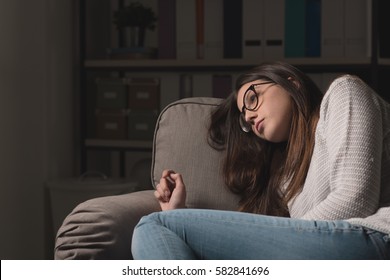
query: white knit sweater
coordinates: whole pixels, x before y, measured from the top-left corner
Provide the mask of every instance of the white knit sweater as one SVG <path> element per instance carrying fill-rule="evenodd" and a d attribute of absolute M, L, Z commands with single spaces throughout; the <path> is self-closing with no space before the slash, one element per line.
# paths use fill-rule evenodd
<path fill-rule="evenodd" d="M 320 116 L 315 135 L 315 144 L 311 162 L 303 190 L 289 205 L 291 217 L 314 220 L 347 220 L 354 225 L 359 225 L 385 233 L 390 234 L 390 104 L 382 99 L 362 81 L 354 76 L 347 75 L 339 78 L 333 82 L 325 95 L 321 105 Z"/>

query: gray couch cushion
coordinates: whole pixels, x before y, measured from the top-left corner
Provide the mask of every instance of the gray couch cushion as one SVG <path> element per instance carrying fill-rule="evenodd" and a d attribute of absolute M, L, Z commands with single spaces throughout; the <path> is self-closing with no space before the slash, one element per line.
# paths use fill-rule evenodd
<path fill-rule="evenodd" d="M 54 255 L 54 259 L 131 259 L 131 242 L 134 227 L 143 216 L 159 210 L 160 208 L 153 194 L 153 190 L 147 190 L 121 195 L 95 198 L 84 202 L 78 205 L 65 219 L 57 234 Z"/>
<path fill-rule="evenodd" d="M 155 131 L 153 148 L 152 173 L 152 183 L 154 187 L 158 184 L 163 170 L 170 169 L 182 174 L 185 183 L 187 188 L 187 206 L 191 208 L 198 208 L 236 210 L 238 203 L 238 197 L 226 189 L 221 173 L 222 161 L 222 153 L 215 150 L 210 147 L 207 142 L 207 136 L 210 114 L 222 100 L 215 98 L 208 98 L 194 97 L 180 100 L 169 105 L 162 111 L 158 119 Z"/>

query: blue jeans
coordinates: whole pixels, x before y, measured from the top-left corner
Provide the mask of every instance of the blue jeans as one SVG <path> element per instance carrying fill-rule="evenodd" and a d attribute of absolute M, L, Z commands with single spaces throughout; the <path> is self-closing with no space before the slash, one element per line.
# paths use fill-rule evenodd
<path fill-rule="evenodd" d="M 388 235 L 361 227 L 354 226 L 344 221 L 314 221 L 275 217 L 237 212 L 213 210 L 182 209 L 155 213 L 142 218 L 134 231 L 132 245 L 132 254 L 135 259 L 267 259 L 302 259 L 390 259 L 390 239 Z"/>

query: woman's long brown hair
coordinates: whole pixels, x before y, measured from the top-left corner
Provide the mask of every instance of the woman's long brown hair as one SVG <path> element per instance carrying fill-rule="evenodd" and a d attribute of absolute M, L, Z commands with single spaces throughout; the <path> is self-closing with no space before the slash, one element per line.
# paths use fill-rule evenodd
<path fill-rule="evenodd" d="M 265 63 L 240 76 L 237 80 L 235 90 L 212 114 L 209 130 L 209 142 L 212 147 L 225 151 L 223 170 L 226 185 L 231 191 L 241 196 L 240 205 L 240 211 L 279 216 L 289 216 L 287 203 L 301 191 L 308 171 L 314 146 L 315 129 L 318 121 L 320 104 L 323 96 L 320 90 L 310 78 L 298 69 L 286 63 L 277 62 L 273 63 Z M 239 111 L 237 107 L 237 94 L 242 85 L 256 80 L 270 81 L 280 86 L 290 93 L 293 102 L 292 121 L 289 138 L 286 143 L 271 143 L 261 139 L 253 133 L 245 133 L 241 131 L 239 124 Z M 282 155 L 282 160 L 275 162 L 276 154 Z"/>

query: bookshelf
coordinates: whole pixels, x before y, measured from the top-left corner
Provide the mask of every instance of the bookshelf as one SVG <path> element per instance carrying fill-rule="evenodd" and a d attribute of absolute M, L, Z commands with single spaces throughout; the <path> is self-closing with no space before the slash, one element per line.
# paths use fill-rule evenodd
<path fill-rule="evenodd" d="M 142 76 L 169 76 L 175 83 L 179 82 L 174 77 L 187 74 L 196 75 L 230 74 L 234 76 L 241 71 L 246 70 L 264 61 L 275 60 L 282 60 L 296 66 L 305 72 L 314 74 L 347 72 L 358 75 L 380 93 L 383 88 L 390 68 L 390 58 L 378 58 L 378 4 L 385 0 L 359 0 L 361 11 L 354 16 L 359 16 L 363 13 L 368 18 L 364 26 L 366 30 L 364 48 L 352 48 L 351 55 L 343 55 L 308 57 L 296 57 L 274 56 L 275 51 L 269 52 L 269 56 L 253 57 L 253 52 L 246 51 L 247 46 L 243 43 L 240 58 L 224 58 L 223 53 L 212 50 L 216 55 L 209 56 L 205 54 L 201 59 L 197 58 L 198 52 L 187 57 L 178 54 L 177 58 L 151 59 L 108 59 L 106 49 L 116 47 L 120 44 L 119 35 L 112 25 L 112 12 L 119 5 L 123 5 L 133 0 L 103 0 L 98 3 L 92 0 L 76 0 L 79 4 L 79 38 L 78 46 L 80 61 L 80 156 L 81 173 L 87 170 L 88 150 L 106 150 L 119 151 L 121 162 L 120 175 L 124 176 L 125 170 L 123 166 L 125 159 L 125 154 L 140 151 L 152 154 L 152 139 L 146 141 L 98 139 L 91 131 L 90 126 L 94 124 L 91 115 L 91 97 L 94 93 L 91 87 L 90 76 L 108 76 L 113 75 L 122 77 L 135 75 Z M 241 1 L 247 1 L 253 5 L 263 5 L 276 9 L 281 3 L 285 6 L 288 0 L 233 0 L 236 6 Z M 223 26 L 223 21 L 210 28 L 212 34 L 204 33 L 205 49 L 210 38 L 224 40 L 214 32 L 220 31 Z M 157 30 L 149 41 L 156 46 L 160 43 Z M 147 0 L 146 3 L 152 3 L 153 8 L 157 11 L 161 0 Z M 225 0 L 203 0 L 209 2 L 209 6 L 223 4 Z M 326 4 L 333 3 L 341 3 L 337 0 L 314 0 L 313 3 L 320 1 L 327 1 Z M 345 7 L 353 5 L 354 0 L 343 0 Z M 238 17 L 242 20 L 241 25 L 248 29 L 248 22 L 243 21 L 243 17 Z M 250 36 L 253 32 L 243 32 L 242 36 Z M 169 99 L 173 101 L 181 96 L 177 94 Z M 249 6 L 241 11 L 248 13 Z M 161 90 L 162 99 L 167 94 Z M 207 25 L 207 12 L 205 15 L 205 25 Z M 214 15 L 221 15 L 224 11 L 220 11 Z M 260 36 L 257 40 L 267 40 Z M 262 20 L 263 28 L 267 23 Z M 197 0 L 179 0 L 196 2 Z M 176 2 L 169 0 L 171 4 Z M 384 98 L 389 100 L 388 95 Z M 245 42 L 245 38 L 240 38 Z M 254 17 L 258 16 L 255 12 Z"/>
<path fill-rule="evenodd" d="M 100 60 L 85 60 L 84 67 L 88 69 L 103 69 L 105 68 L 110 69 L 141 70 L 146 68 L 146 70 L 166 70 L 175 71 L 187 68 L 193 70 L 193 68 L 201 68 L 201 70 L 207 70 L 222 67 L 226 70 L 226 67 L 229 67 L 229 70 L 235 70 L 243 67 L 247 69 L 261 63 L 261 61 L 257 62 L 249 59 L 229 59 L 207 60 L 196 59 L 190 60 L 184 60 L 168 59 L 160 60 L 156 59 L 134 60 L 115 60 L 104 59 Z M 339 58 L 325 58 L 317 57 L 315 58 L 287 58 L 282 60 L 294 65 L 307 66 L 332 66 L 336 68 L 339 66 L 370 66 L 372 58 L 366 57 L 345 58 L 341 62 Z M 379 62 L 385 63 L 383 64 L 389 63 L 390 59 L 383 59 Z"/>

